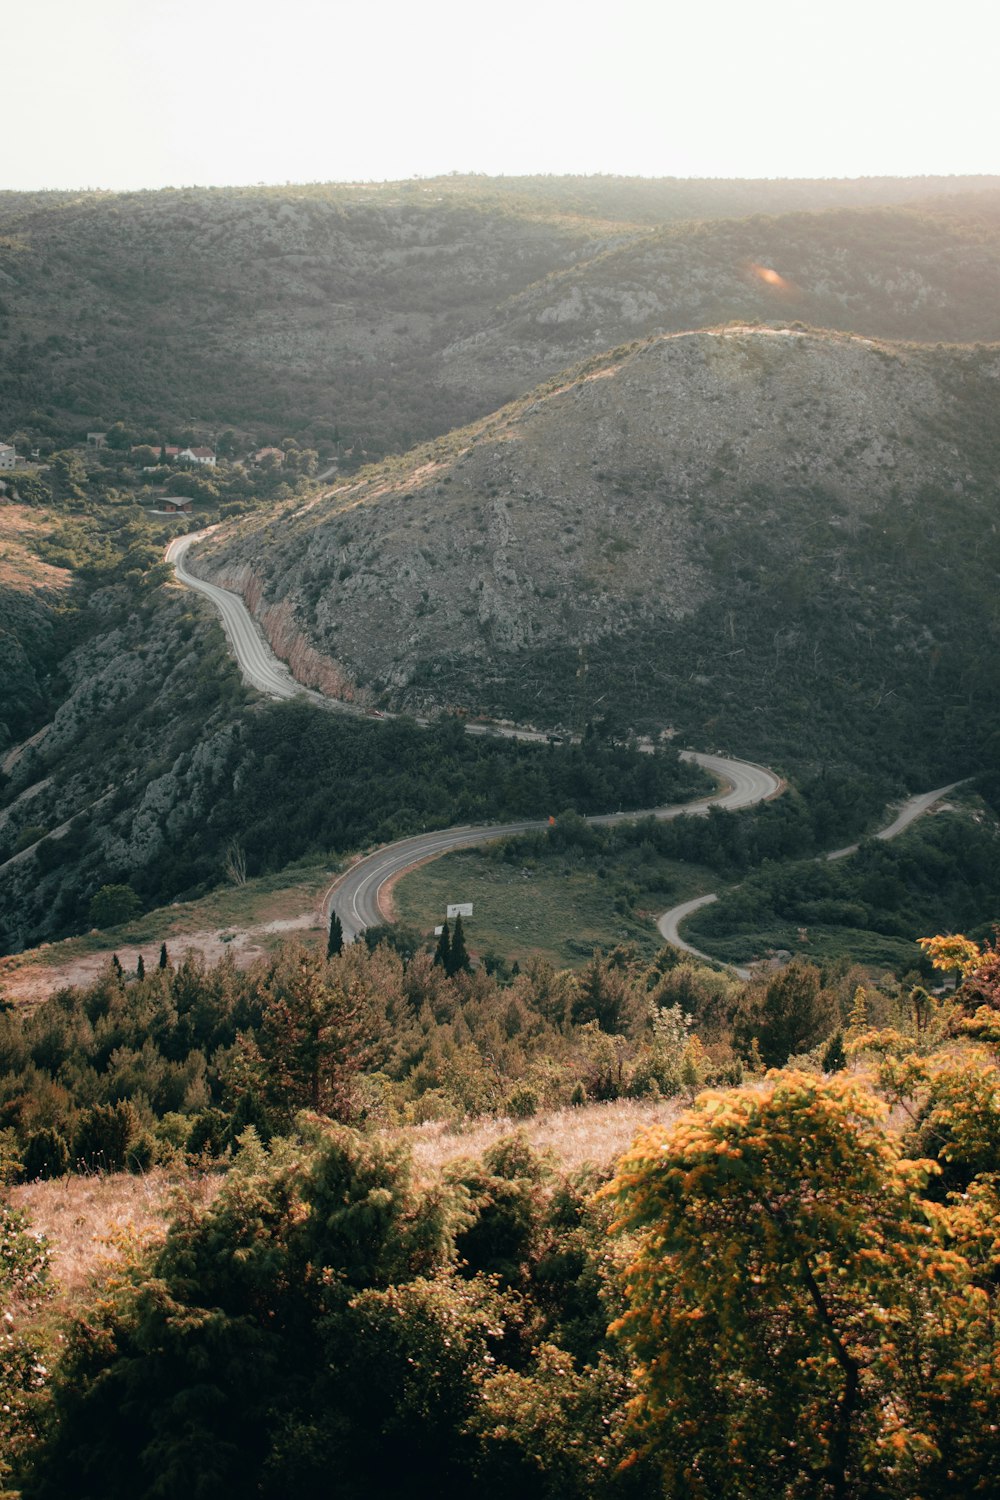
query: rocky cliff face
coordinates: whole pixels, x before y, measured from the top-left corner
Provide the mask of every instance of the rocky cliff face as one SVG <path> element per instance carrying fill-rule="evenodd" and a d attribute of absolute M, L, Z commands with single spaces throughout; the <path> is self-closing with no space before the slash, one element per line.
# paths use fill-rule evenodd
<path fill-rule="evenodd" d="M 62 661 L 67 690 L 50 723 L 5 757 L 0 812 L 0 951 L 12 951 L 70 925 L 84 927 L 90 896 L 106 881 L 123 881 L 154 889 L 195 826 L 209 818 L 219 790 L 232 782 L 237 707 L 243 701 L 234 669 L 214 621 L 177 588 L 162 590 L 154 629 L 142 613 L 123 611 L 121 590 L 109 590 L 93 599 L 95 613 L 107 608 L 107 628 L 95 632 Z"/>
<path fill-rule="evenodd" d="M 957 537 L 992 518 L 992 425 L 1000 414 L 1000 353 L 937 350 L 799 331 L 731 328 L 722 331 L 658 338 L 600 360 L 478 425 L 309 504 L 217 536 L 196 555 L 194 566 L 221 580 L 246 579 L 243 591 L 263 622 L 301 651 L 301 638 L 331 664 L 329 681 L 367 688 L 395 707 L 447 706 L 463 687 L 473 708 L 510 703 L 510 677 L 548 655 L 566 701 L 589 653 L 612 642 L 704 631 L 706 619 L 727 617 L 731 652 L 764 628 L 752 602 L 764 579 L 771 604 L 787 608 L 780 629 L 802 628 L 794 607 L 811 589 L 835 611 L 893 579 L 900 558 L 884 558 L 884 577 L 869 566 L 872 555 L 910 534 L 914 555 L 926 560 L 928 537 L 941 535 L 940 565 L 958 566 Z M 669 723 L 673 701 L 666 691 L 654 708 Z M 600 679 L 613 698 L 621 684 Z"/>
<path fill-rule="evenodd" d="M 351 678 L 338 662 L 318 650 L 300 628 L 290 601 L 285 599 L 275 604 L 267 603 L 262 579 L 248 562 L 222 567 L 213 576 L 213 581 L 241 596 L 252 614 L 256 617 L 265 637 L 275 654 L 287 663 L 297 681 L 330 697 L 350 702 L 359 697 Z"/>

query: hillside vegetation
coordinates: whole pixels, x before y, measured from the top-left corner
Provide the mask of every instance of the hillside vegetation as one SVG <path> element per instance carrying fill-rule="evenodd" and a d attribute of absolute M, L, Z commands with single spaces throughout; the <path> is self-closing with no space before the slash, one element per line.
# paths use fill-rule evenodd
<path fill-rule="evenodd" d="M 1000 415 L 1000 179 L 753 183 L 453 177 L 424 182 L 118 194 L 0 194 L 0 433 L 27 461 L 0 490 L 0 950 L 19 951 L 65 932 L 100 961 L 0 1006 L 0 1486 L 25 1500 L 184 1500 L 205 1495 L 338 1500 L 465 1493 L 502 1500 L 950 1500 L 1000 1489 L 1000 1347 L 997 1342 L 1000 953 L 986 938 L 1000 898 L 996 558 Z M 341 920 L 296 921 L 352 851 L 421 829 L 516 816 L 545 819 L 542 830 L 456 857 L 475 891 L 476 922 L 436 925 L 453 877 L 443 860 L 395 890 L 401 916 L 344 948 Z M 241 592 L 273 646 L 314 689 L 347 683 L 360 714 L 331 713 L 314 695 L 269 704 L 244 685 L 215 614 L 162 563 L 168 537 L 218 522 L 191 566 Z M 742 811 L 591 827 L 580 814 L 678 801 L 706 790 L 678 744 L 754 757 L 788 775 L 781 795 Z M 146 1205 L 86 1286 L 81 1242 L 94 1234 L 79 1182 L 145 1178 L 156 1191 L 100 1195 Z M 655 940 L 650 915 L 706 890 L 721 894 L 684 931 L 721 959 L 762 959 L 748 978 Z M 884 824 L 887 804 L 963 777 L 957 796 L 891 845 L 867 838 L 849 858 L 819 857 Z M 53 1298 L 49 1248 L 17 1209 L 45 1195 L 72 1319 Z M 290 918 L 305 940 L 235 949 L 253 918 Z M 466 734 L 467 716 L 503 716 L 544 731 L 529 741 Z M 201 438 L 219 463 L 184 474 L 167 450 Z M 218 963 L 183 951 L 185 935 L 212 920 Z M 167 484 L 194 502 L 189 518 L 158 516 Z M 650 1126 L 624 1154 L 626 1121 Z"/>
<path fill-rule="evenodd" d="M 567 364 L 627 339 L 739 318 L 797 317 L 822 325 L 917 339 L 997 338 L 997 179 L 864 179 L 851 182 L 661 182 L 596 177 L 523 179 L 454 178 L 384 185 L 164 190 L 156 193 L 0 194 L 0 430 L 27 429 L 34 440 L 126 422 L 139 429 L 251 430 L 278 442 L 288 433 L 379 454 L 399 450 L 484 414 Z M 776 289 L 747 272 L 757 262 L 787 278 Z"/>
<path fill-rule="evenodd" d="M 421 183 L 139 193 L 0 195 L 0 413 L 51 467 L 18 475 L 22 505 L 4 506 L 0 604 L 5 779 L 0 785 L 0 884 L 8 949 L 85 927 L 100 886 L 128 884 L 146 906 L 203 891 L 223 877 L 235 842 L 253 870 L 501 806 L 481 785 L 536 790 L 503 804 L 543 814 L 575 801 L 572 768 L 539 778 L 512 749 L 498 777 L 470 750 L 433 767 L 407 730 L 299 725 L 294 707 L 261 714 L 239 684 L 212 614 L 164 585 L 156 553 L 172 530 L 132 503 L 150 497 L 145 474 L 129 464 L 131 438 L 218 437 L 223 460 L 210 479 L 153 471 L 193 494 L 200 521 L 243 515 L 204 553 L 202 566 L 244 591 L 277 648 L 295 663 L 329 659 L 363 702 L 425 712 L 482 710 L 566 732 L 674 729 L 684 742 L 751 754 L 799 774 L 825 765 L 875 773 L 886 796 L 989 766 L 996 727 L 991 675 L 997 623 L 989 544 L 995 529 L 995 347 L 876 343 L 874 333 L 925 339 L 995 337 L 998 183 L 987 179 L 790 183 L 450 178 Z M 477 419 L 317 499 L 304 473 L 339 454 L 342 466 Z M 280 470 L 240 465 L 240 455 L 266 437 L 303 444 Z M 777 324 L 669 337 L 659 332 L 727 316 Z M 112 428 L 113 450 L 57 451 L 91 428 Z M 802 331 L 801 317 L 854 329 L 863 337 Z M 283 755 L 300 740 L 309 778 Z"/>
<path fill-rule="evenodd" d="M 919 985 L 866 984 L 799 963 L 766 983 L 740 987 L 665 954 L 649 967 L 616 953 L 573 981 L 540 968 L 504 989 L 481 976 L 447 975 L 428 958 L 357 949 L 324 962 L 290 950 L 248 976 L 187 966 L 131 982 L 111 969 L 97 986 L 61 995 L 31 1016 L 0 1018 L 7 1175 L 58 1176 L 70 1152 L 113 1173 L 154 1160 L 229 1165 L 218 1191 L 198 1189 L 176 1203 L 167 1232 L 146 1246 L 128 1238 L 65 1332 L 47 1317 L 48 1252 L 9 1206 L 0 1207 L 0 1283 L 9 1312 L 0 1377 L 0 1475 L 31 1500 L 182 1496 L 207 1473 L 220 1491 L 281 1495 L 435 1494 L 473 1484 L 479 1494 L 669 1500 L 690 1496 L 932 1500 L 991 1491 L 997 1471 L 996 1197 L 998 954 L 960 939 L 929 938 L 927 959 L 964 977 L 954 999 L 937 1000 Z M 564 1089 L 576 1068 L 587 1069 L 572 1097 L 676 1096 L 614 1165 L 572 1169 L 513 1131 L 433 1172 L 418 1167 L 398 1135 L 371 1129 L 372 1115 L 480 1109 L 530 1117 L 542 1094 Z M 729 1031 L 709 1052 L 691 1029 L 691 1012 Z M 733 1088 L 734 1069 L 789 1064 Z"/>
<path fill-rule="evenodd" d="M 675 728 L 686 742 L 730 748 L 784 765 L 873 760 L 918 788 L 985 766 L 997 722 L 992 683 L 998 615 L 990 539 L 996 537 L 996 426 L 1000 415 L 1000 354 L 994 346 L 928 348 L 825 333 L 735 328 L 647 340 L 597 358 L 470 428 L 369 471 L 306 505 L 292 504 L 219 533 L 192 554 L 194 568 L 245 593 L 264 621 L 319 648 L 347 678 L 389 707 L 426 710 L 451 705 L 581 730 L 593 716 L 644 729 Z"/>

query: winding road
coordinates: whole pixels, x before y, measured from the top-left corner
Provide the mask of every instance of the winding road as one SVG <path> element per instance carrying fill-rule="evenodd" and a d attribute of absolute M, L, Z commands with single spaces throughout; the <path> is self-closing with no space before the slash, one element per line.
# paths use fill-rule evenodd
<path fill-rule="evenodd" d="M 674 907 L 657 919 L 657 927 L 666 942 L 710 963 L 719 962 L 683 939 L 679 931 L 680 924 L 696 911 L 718 899 L 717 893 L 709 893 L 689 900 Z M 913 796 L 904 802 L 893 821 L 872 836 L 880 840 L 890 840 L 902 832 L 940 800 L 964 783 L 957 781 L 941 788 Z M 833 861 L 857 852 L 860 845 L 856 843 L 817 857 L 826 861 Z M 751 970 L 737 965 L 729 965 L 740 978 L 751 978 Z"/>
<path fill-rule="evenodd" d="M 325 698 L 297 683 L 286 665 L 275 656 L 259 627 L 237 594 L 199 578 L 186 569 L 185 559 L 190 546 L 210 534 L 213 528 L 175 538 L 166 549 L 165 560 L 173 565 L 179 581 L 208 599 L 220 615 L 227 638 L 246 682 L 267 695 L 281 699 L 304 696 L 317 701 L 334 710 L 357 713 L 353 706 Z"/>
<path fill-rule="evenodd" d="M 547 821 L 525 820 L 500 825 L 462 826 L 414 836 L 388 844 L 356 862 L 324 894 L 319 912 L 326 923 L 334 911 L 340 916 L 346 942 L 354 941 L 366 928 L 389 920 L 380 898 L 389 883 L 417 865 L 453 850 L 547 828 Z M 365 712 L 302 687 L 275 655 L 239 595 L 195 576 L 184 566 L 188 548 L 216 528 L 175 538 L 166 549 L 165 560 L 172 563 L 179 581 L 209 599 L 219 613 L 232 650 L 247 683 L 276 699 L 305 696 L 329 709 L 354 714 Z M 698 764 L 720 782 L 720 791 L 697 801 L 660 808 L 591 816 L 586 821 L 603 826 L 651 816 L 664 821 L 683 815 L 706 815 L 712 806 L 734 811 L 777 796 L 785 785 L 771 770 L 751 763 L 693 751 L 681 751 L 681 758 Z M 697 957 L 716 962 L 680 937 L 679 925 L 696 910 L 718 898 L 713 892 L 676 905 L 656 921 L 664 940 Z M 894 837 L 960 783 L 909 798 L 891 824 L 874 836 L 884 840 Z M 469 725 L 468 733 L 496 733 L 528 739 L 547 738 L 537 731 L 505 729 L 491 731 L 488 726 Z M 830 861 L 854 853 L 858 846 L 854 844 L 823 856 Z M 750 970 L 735 968 L 740 977 L 749 977 Z"/>
<path fill-rule="evenodd" d="M 548 826 L 546 821 L 524 820 L 501 825 L 465 826 L 415 836 L 384 846 L 359 861 L 337 880 L 323 898 L 322 911 L 327 920 L 333 910 L 340 917 L 346 939 L 351 941 L 368 926 L 384 923 L 388 917 L 379 897 L 387 885 L 408 869 L 455 849 L 499 840 L 517 834 L 542 831 Z M 651 816 L 664 821 L 682 815 L 706 815 L 712 805 L 733 809 L 745 807 L 778 794 L 783 786 L 778 777 L 764 767 L 685 750 L 680 758 L 697 763 L 725 784 L 716 796 L 661 808 L 591 816 L 586 821 L 602 826 Z"/>

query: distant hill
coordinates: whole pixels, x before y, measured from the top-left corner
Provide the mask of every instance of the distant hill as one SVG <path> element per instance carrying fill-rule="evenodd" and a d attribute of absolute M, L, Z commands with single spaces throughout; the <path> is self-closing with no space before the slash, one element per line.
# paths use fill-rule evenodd
<path fill-rule="evenodd" d="M 207 435 L 229 426 L 278 441 L 289 432 L 382 455 L 477 418 L 570 363 L 624 339 L 738 318 L 788 318 L 885 336 L 947 340 L 996 338 L 999 179 L 945 178 L 741 182 L 602 178 L 447 178 L 396 184 L 97 193 L 0 194 L 0 433 L 27 426 L 36 438 L 124 422 L 158 435 L 193 427 Z M 794 283 L 792 291 L 755 280 L 748 263 L 763 262 Z"/>
<path fill-rule="evenodd" d="M 892 339 L 955 342 L 1000 340 L 1000 192 L 928 201 L 919 205 L 823 211 L 673 225 L 616 245 L 589 260 L 558 271 L 505 301 L 487 325 L 442 351 L 443 381 L 457 389 L 481 391 L 484 399 L 531 386 L 543 364 L 561 368 L 604 348 L 653 333 L 712 327 L 731 320 L 805 324 Z"/>
<path fill-rule="evenodd" d="M 879 757 L 916 781 L 977 765 L 992 725 L 998 617 L 995 587 L 1000 351 L 894 345 L 835 333 L 734 329 L 652 339 L 601 357 L 469 429 L 379 467 L 319 500 L 221 532 L 194 555 L 196 568 L 243 591 L 287 653 L 299 642 L 317 647 L 375 702 L 413 710 L 454 706 L 575 728 L 600 715 L 641 728 L 675 727 L 689 740 L 797 762 Z"/>

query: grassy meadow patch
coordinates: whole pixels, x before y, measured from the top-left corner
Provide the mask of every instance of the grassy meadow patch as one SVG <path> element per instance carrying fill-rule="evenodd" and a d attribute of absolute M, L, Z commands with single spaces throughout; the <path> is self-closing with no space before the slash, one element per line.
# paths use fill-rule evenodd
<path fill-rule="evenodd" d="M 717 878 L 704 868 L 673 863 L 659 873 L 659 889 L 641 893 L 623 878 L 623 869 L 561 856 L 506 858 L 502 845 L 486 850 L 458 851 L 421 866 L 398 883 L 394 892 L 395 914 L 400 921 L 427 932 L 444 920 L 448 903 L 473 902 L 473 917 L 462 919 L 468 945 L 477 956 L 493 951 L 518 962 L 541 956 L 558 967 L 580 967 L 598 946 L 606 950 L 620 943 L 633 943 L 643 956 L 651 956 L 663 945 L 655 926 L 655 917 L 680 900 L 710 889 Z"/>

